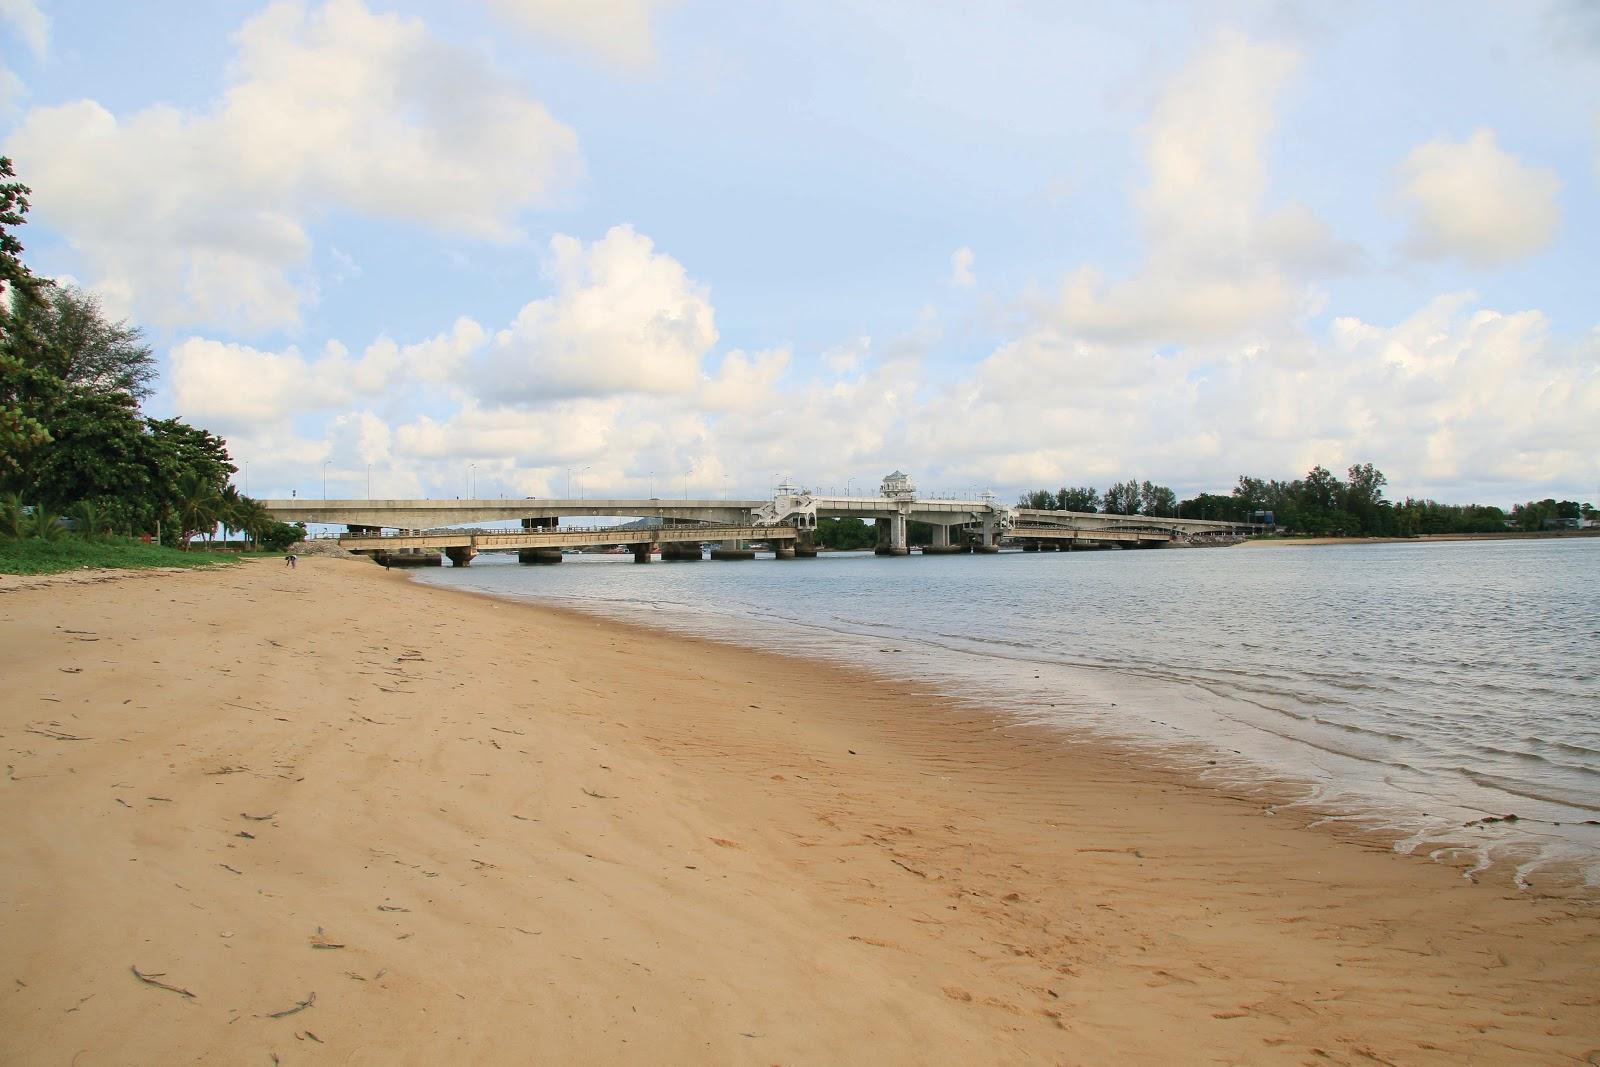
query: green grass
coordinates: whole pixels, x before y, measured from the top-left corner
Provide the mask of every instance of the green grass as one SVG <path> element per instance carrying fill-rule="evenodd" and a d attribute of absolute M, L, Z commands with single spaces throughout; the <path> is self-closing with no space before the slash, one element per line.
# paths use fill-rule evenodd
<path fill-rule="evenodd" d="M 122 539 L 91 543 L 71 536 L 56 540 L 30 539 L 0 541 L 0 573 L 24 575 L 48 574 L 89 569 L 183 567 L 197 568 L 236 562 L 240 553 L 209 553 L 196 549 L 186 552 L 171 548 Z"/>

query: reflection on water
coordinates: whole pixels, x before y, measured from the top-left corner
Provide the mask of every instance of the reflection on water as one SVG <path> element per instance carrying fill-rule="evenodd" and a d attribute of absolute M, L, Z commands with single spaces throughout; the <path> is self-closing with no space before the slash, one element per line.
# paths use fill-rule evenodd
<path fill-rule="evenodd" d="M 1034 720 L 1166 746 L 1204 746 L 1232 774 L 1251 768 L 1304 781 L 1318 804 L 1428 838 L 1517 853 L 1536 846 L 1540 858 L 1581 858 L 1600 871 L 1600 639 L 1600 540 L 1559 540 L 888 558 L 850 554 L 808 560 L 635 566 L 629 557 L 573 556 L 557 567 L 517 567 L 512 556 L 482 556 L 469 568 L 426 572 L 423 581 L 562 603 L 620 618 L 846 662 L 894 676 L 921 679 Z M 1518 822 L 1465 827 L 1463 823 L 1509 812 Z"/>

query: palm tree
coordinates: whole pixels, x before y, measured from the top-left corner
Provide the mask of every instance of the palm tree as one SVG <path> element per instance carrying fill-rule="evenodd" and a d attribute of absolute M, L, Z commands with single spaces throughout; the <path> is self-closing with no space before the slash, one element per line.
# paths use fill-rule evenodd
<path fill-rule="evenodd" d="M 12 492 L 0 494 L 0 537 L 13 540 L 19 540 L 29 535 L 29 519 L 19 494 Z"/>
<path fill-rule="evenodd" d="M 199 474 L 189 473 L 180 478 L 176 488 L 176 507 L 180 528 L 180 544 L 184 552 L 188 550 L 190 541 L 195 534 L 213 529 L 217 522 L 221 499 L 218 486 Z"/>
<path fill-rule="evenodd" d="M 241 511 L 243 498 L 236 486 L 230 483 L 224 485 L 219 495 L 218 517 L 223 529 L 224 539 L 226 543 L 230 531 L 243 528 Z"/>
<path fill-rule="evenodd" d="M 41 507 L 35 507 L 28 528 L 29 535 L 48 541 L 60 540 L 66 534 L 66 528 L 62 524 L 59 516 Z"/>
<path fill-rule="evenodd" d="M 276 521 L 260 501 L 247 497 L 241 497 L 237 519 L 239 527 L 249 535 L 253 548 L 258 547 L 261 535 Z"/>
<path fill-rule="evenodd" d="M 91 501 L 83 500 L 72 506 L 67 513 L 76 525 L 78 534 L 86 541 L 93 542 L 100 540 L 107 531 L 108 524 L 101 510 Z"/>

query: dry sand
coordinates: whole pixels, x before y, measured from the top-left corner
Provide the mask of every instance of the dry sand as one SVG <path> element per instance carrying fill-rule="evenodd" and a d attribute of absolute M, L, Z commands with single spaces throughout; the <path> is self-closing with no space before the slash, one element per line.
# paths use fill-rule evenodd
<path fill-rule="evenodd" d="M 364 564 L 311 558 L 292 573 L 270 561 L 216 571 L 41 582 L 0 579 L 0 736 L 6 770 L 0 793 L 0 1062 L 21 1064 L 310 1063 L 1582 1063 L 1600 1058 L 1600 946 L 1592 901 L 1524 894 L 1364 840 L 1307 829 L 1300 819 L 1142 767 L 1135 754 L 1078 745 L 849 671 L 414 585 Z"/>

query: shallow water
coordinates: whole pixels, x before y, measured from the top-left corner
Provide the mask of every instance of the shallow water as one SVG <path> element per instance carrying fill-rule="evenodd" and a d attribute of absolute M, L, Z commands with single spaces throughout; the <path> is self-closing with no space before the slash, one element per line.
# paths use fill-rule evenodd
<path fill-rule="evenodd" d="M 1404 847 L 1460 848 L 1518 863 L 1520 878 L 1549 861 L 1575 861 L 1600 883 L 1600 795 L 1600 541 L 1586 539 L 887 558 L 845 553 L 812 560 L 634 565 L 630 557 L 572 556 L 556 567 L 518 567 L 513 556 L 481 556 L 470 568 L 422 572 L 427 582 L 560 603 L 636 622 L 842 661 L 897 677 L 917 679 L 1035 721 L 1161 747 L 1215 775 L 1285 779 L 1304 784 L 1307 804 L 1398 833 Z M 1464 824 L 1514 812 L 1516 823 Z"/>

